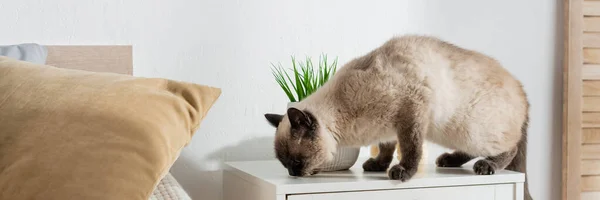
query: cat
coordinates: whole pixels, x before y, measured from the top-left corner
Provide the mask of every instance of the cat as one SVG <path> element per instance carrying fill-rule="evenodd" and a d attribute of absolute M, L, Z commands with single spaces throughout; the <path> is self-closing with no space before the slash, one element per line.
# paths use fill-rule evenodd
<path fill-rule="evenodd" d="M 264 115 L 268 122 L 276 128 L 274 146 L 276 157 L 288 171 L 290 176 L 306 176 L 318 173 L 320 164 L 332 158 L 338 146 L 357 147 L 374 144 L 380 147 L 379 155 L 364 162 L 362 166 L 365 171 L 386 171 L 390 179 L 407 182 L 417 171 L 422 154 L 422 145 L 425 139 L 455 151 L 441 155 L 435 160 L 438 167 L 459 167 L 477 157 L 485 157 L 473 165 L 474 174 L 491 175 L 502 168 L 526 173 L 526 155 L 529 103 L 522 84 L 493 58 L 478 52 L 460 47 L 432 36 L 414 35 L 394 36 L 377 48 L 345 64 L 319 89 L 287 110 L 284 115 L 268 113 Z M 398 141 L 402 158 L 399 163 L 389 167 Z M 525 199 L 531 199 L 525 179 Z"/>

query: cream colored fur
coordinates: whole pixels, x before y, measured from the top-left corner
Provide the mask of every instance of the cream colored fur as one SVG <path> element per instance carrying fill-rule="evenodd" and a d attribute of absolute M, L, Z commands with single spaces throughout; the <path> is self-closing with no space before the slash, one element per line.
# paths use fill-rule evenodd
<path fill-rule="evenodd" d="M 494 59 L 476 52 L 460 48 L 435 38 L 423 36 L 403 36 L 394 38 L 366 55 L 355 59 L 345 65 L 318 91 L 296 105 L 296 108 L 308 110 L 316 116 L 320 125 L 319 135 L 330 151 L 335 151 L 335 145 L 346 146 L 360 146 L 376 144 L 382 141 L 394 141 L 398 139 L 399 123 L 404 120 L 410 121 L 414 113 L 426 113 L 427 124 L 426 139 L 449 148 L 463 151 L 474 156 L 492 156 L 515 149 L 521 137 L 521 128 L 526 117 L 528 105 L 524 92 L 520 83 Z M 283 139 L 289 131 L 289 123 L 282 123 L 278 128 L 278 138 Z"/>

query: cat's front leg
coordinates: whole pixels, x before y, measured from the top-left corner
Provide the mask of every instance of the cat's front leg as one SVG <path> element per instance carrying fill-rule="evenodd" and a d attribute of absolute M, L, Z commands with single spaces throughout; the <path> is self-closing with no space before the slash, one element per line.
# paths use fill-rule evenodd
<path fill-rule="evenodd" d="M 362 166 L 365 172 L 366 171 L 370 171 L 385 172 L 388 168 L 393 159 L 394 152 L 396 148 L 396 143 L 395 141 L 393 142 L 389 142 L 381 143 L 377 146 L 379 146 L 379 153 L 375 158 L 371 158 L 364 162 Z"/>
<path fill-rule="evenodd" d="M 400 163 L 391 167 L 388 173 L 389 178 L 395 180 L 400 180 L 403 182 L 408 181 L 417 172 L 419 164 L 423 151 L 424 136 L 427 130 L 428 122 L 426 115 L 424 113 L 414 112 L 409 115 L 408 119 L 401 120 L 401 124 L 399 124 L 398 141 L 400 145 L 400 149 L 402 156 Z"/>

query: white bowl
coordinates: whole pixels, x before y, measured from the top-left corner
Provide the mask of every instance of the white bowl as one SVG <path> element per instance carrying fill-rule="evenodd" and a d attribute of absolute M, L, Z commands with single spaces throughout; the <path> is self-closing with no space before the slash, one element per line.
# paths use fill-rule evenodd
<path fill-rule="evenodd" d="M 348 169 L 354 165 L 357 160 L 359 156 L 360 150 L 360 148 L 350 147 L 338 147 L 333 159 L 332 161 L 326 162 L 321 165 L 321 171 L 335 171 L 344 170 Z M 287 108 L 289 108 L 293 106 L 296 102 L 290 102 L 287 104 Z"/>

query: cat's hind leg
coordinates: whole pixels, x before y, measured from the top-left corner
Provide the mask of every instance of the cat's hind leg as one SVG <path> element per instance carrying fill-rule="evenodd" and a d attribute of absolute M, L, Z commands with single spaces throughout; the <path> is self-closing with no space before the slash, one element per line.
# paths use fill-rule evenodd
<path fill-rule="evenodd" d="M 474 172 L 479 175 L 490 175 L 494 174 L 496 170 L 501 170 L 508 166 L 513 159 L 516 155 L 517 151 L 518 148 L 514 148 L 513 150 L 505 152 L 495 156 L 490 156 L 476 162 L 473 167 Z"/>
<path fill-rule="evenodd" d="M 397 142 L 393 141 L 391 142 L 381 143 L 377 146 L 379 146 L 379 153 L 375 158 L 371 158 L 364 162 L 362 166 L 365 172 L 366 171 L 375 171 L 379 172 L 386 171 L 388 168 L 393 159 L 393 157 L 396 147 L 396 143 Z"/>
<path fill-rule="evenodd" d="M 436 165 L 439 167 L 459 167 L 466 163 L 475 158 L 475 156 L 472 156 L 464 152 L 457 150 L 452 153 L 445 153 L 439 156 L 436 160 Z"/>

